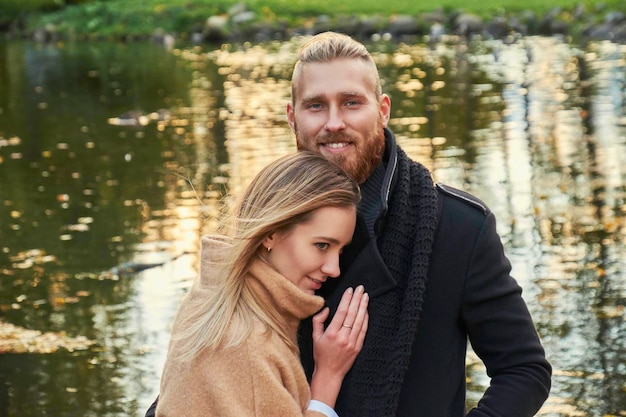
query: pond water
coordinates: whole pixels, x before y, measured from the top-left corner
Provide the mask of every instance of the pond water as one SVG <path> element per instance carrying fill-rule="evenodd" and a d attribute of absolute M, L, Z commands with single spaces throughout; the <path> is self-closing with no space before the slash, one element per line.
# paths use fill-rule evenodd
<path fill-rule="evenodd" d="M 239 192 L 263 165 L 296 148 L 284 114 L 290 95 L 289 79 L 298 42 L 192 47 L 169 50 L 149 43 L 76 43 L 47 45 L 1 40 L 0 45 L 0 416 L 141 416 L 157 394 L 172 318 L 198 267 L 198 238 L 214 229 L 227 198 Z M 553 391 L 538 416 L 593 416 L 626 415 L 626 186 L 626 47 L 601 42 L 580 47 L 551 38 L 527 38 L 513 44 L 485 41 L 409 45 L 379 42 L 371 44 L 393 107 L 390 125 L 408 154 L 431 169 L 436 180 L 468 190 L 482 198 L 498 216 L 499 230 L 554 370 Z M 468 352 L 468 407 L 474 405 L 488 382 L 479 361 Z"/>

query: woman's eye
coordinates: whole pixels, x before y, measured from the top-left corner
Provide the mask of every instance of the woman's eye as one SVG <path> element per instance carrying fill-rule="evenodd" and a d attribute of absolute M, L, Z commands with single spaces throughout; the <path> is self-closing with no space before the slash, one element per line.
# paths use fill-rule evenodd
<path fill-rule="evenodd" d="M 329 244 L 327 243 L 320 243 L 322 242 L 314 244 L 316 245 L 318 249 L 322 250 L 326 250 L 329 246 Z"/>

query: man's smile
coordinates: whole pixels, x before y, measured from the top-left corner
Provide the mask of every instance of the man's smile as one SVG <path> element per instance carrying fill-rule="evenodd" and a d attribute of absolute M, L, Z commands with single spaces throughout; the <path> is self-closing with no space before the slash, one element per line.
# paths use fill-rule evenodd
<path fill-rule="evenodd" d="M 340 142 L 342 143 L 328 143 L 322 145 L 333 149 L 340 149 L 348 146 L 349 144 L 350 143 L 346 143 Z"/>

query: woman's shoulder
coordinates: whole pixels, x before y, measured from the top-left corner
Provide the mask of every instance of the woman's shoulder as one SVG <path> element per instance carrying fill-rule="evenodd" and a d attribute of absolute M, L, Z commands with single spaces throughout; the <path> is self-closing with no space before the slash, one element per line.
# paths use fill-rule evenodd
<path fill-rule="evenodd" d="M 290 366 L 300 366 L 298 357 L 276 333 L 267 329 L 259 322 L 254 325 L 251 331 L 246 338 L 242 342 L 232 345 L 226 344 L 204 359 L 214 363 L 236 363 L 238 367 L 241 366 L 246 367 L 248 372 L 255 374 L 259 372 L 267 372 L 270 368 L 283 367 L 287 364 Z M 234 332 L 240 331 L 236 325 L 230 327 L 229 331 L 232 338 Z"/>
<path fill-rule="evenodd" d="M 214 234 L 212 235 L 206 235 L 201 238 L 201 249 L 202 261 L 216 261 L 223 260 L 232 246 L 232 238 L 221 235 Z"/>
<path fill-rule="evenodd" d="M 201 238 L 200 273 L 198 284 L 204 287 L 216 284 L 222 275 L 227 263 L 226 260 L 229 251 L 232 245 L 231 239 L 225 236 L 217 235 L 206 235 Z"/>

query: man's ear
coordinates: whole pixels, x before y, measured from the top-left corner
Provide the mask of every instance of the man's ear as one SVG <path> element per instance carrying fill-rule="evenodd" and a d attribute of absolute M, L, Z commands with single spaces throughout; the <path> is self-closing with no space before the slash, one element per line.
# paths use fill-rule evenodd
<path fill-rule="evenodd" d="M 391 106 L 391 102 L 390 97 L 386 94 L 382 94 L 381 97 L 379 106 L 379 110 L 381 114 L 384 124 L 385 128 L 386 127 L 390 118 Z"/>
<path fill-rule="evenodd" d="M 291 129 L 294 134 L 295 132 L 295 118 L 294 107 L 292 102 L 288 102 L 286 108 L 286 110 L 287 120 Z"/>

